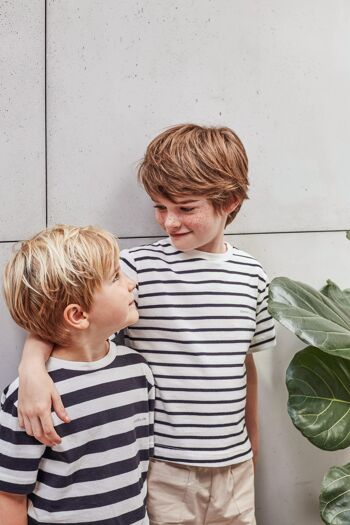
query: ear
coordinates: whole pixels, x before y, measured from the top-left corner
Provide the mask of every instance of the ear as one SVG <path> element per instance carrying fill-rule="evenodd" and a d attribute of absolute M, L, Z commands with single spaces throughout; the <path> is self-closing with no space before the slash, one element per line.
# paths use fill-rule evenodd
<path fill-rule="evenodd" d="M 232 195 L 226 202 L 224 206 L 224 209 L 225 213 L 229 214 L 233 212 L 241 203 L 241 201 L 239 197 L 235 195 Z"/>
<path fill-rule="evenodd" d="M 88 328 L 90 323 L 89 322 L 88 313 L 84 311 L 84 310 L 80 305 L 76 304 L 69 304 L 65 309 L 63 313 L 64 320 L 69 326 L 78 330 L 83 330 Z"/>

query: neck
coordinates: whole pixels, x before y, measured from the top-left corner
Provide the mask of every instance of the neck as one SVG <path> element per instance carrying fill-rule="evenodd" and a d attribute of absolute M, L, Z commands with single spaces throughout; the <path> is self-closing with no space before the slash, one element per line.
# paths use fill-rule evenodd
<path fill-rule="evenodd" d="M 196 250 L 201 251 L 209 253 L 225 253 L 227 249 L 226 244 L 223 237 L 214 240 L 209 243 L 205 244 Z"/>
<path fill-rule="evenodd" d="M 109 342 L 104 339 L 97 341 L 93 341 L 83 337 L 78 337 L 75 341 L 71 341 L 68 345 L 63 347 L 58 345 L 54 346 L 51 356 L 60 359 L 72 361 L 87 362 L 96 361 L 103 358 L 108 353 L 109 347 Z"/>

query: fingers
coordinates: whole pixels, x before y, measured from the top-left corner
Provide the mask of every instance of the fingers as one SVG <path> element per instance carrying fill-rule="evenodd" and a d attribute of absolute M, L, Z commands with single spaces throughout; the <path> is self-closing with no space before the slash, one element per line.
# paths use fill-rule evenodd
<path fill-rule="evenodd" d="M 23 423 L 25 431 L 29 436 L 33 436 L 33 432 L 30 420 L 27 416 L 23 416 Z"/>
<path fill-rule="evenodd" d="M 60 395 L 58 394 L 56 390 L 55 390 L 52 395 L 52 405 L 54 410 L 56 414 L 63 422 L 67 423 L 71 421 L 67 412 L 66 411 L 61 399 Z"/>
<path fill-rule="evenodd" d="M 18 420 L 20 428 L 24 429 L 25 428 L 24 419 L 24 418 L 20 409 L 18 407 Z"/>
<path fill-rule="evenodd" d="M 42 432 L 42 437 L 45 439 L 46 443 L 44 444 L 49 444 L 49 446 L 52 446 L 57 445 L 61 443 L 61 439 L 57 432 L 56 432 L 54 428 L 52 419 L 51 414 L 47 414 L 41 418 L 40 423 L 41 428 Z M 42 440 L 39 441 L 43 442 Z"/>
<path fill-rule="evenodd" d="M 37 417 L 32 416 L 31 418 L 25 416 L 23 417 L 24 423 L 24 428 L 27 434 L 33 437 L 43 444 L 51 447 L 60 443 L 61 439 L 55 431 L 52 422 L 50 415 L 49 418 L 49 426 L 46 421 L 45 428 L 42 424 L 41 420 Z"/>

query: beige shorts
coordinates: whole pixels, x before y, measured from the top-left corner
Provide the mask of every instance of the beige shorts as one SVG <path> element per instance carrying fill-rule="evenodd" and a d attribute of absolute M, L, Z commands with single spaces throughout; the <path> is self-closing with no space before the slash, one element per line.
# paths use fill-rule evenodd
<path fill-rule="evenodd" d="M 147 508 L 150 521 L 150 525 L 172 525 L 176 524 L 189 525 L 256 525 L 255 516 L 254 493 L 254 470 L 252 460 L 226 467 L 198 467 L 156 460 L 151 460 L 148 478 L 148 487 Z"/>

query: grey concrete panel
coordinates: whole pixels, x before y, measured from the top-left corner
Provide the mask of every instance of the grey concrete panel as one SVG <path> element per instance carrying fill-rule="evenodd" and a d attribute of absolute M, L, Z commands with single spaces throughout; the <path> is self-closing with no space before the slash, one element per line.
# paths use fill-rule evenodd
<path fill-rule="evenodd" d="M 1 365 L 0 370 L 0 393 L 18 374 L 17 369 L 25 337 L 25 331 L 19 328 L 11 317 L 5 304 L 3 295 L 1 292 L 0 300 L 0 327 L 1 335 L 0 358 Z M 11 243 L 0 243 L 0 260 L 1 290 L 2 292 L 2 276 L 4 266 L 10 257 L 14 245 Z"/>
<path fill-rule="evenodd" d="M 190 121 L 206 124 L 225 124 L 237 130 L 246 145 L 250 160 L 251 196 L 230 231 L 246 232 L 343 229 L 349 226 L 349 170 L 348 139 L 350 128 L 350 107 L 347 103 L 350 80 L 347 56 L 350 40 L 348 28 L 350 4 L 344 0 L 328 1 L 247 0 L 193 1 L 180 0 L 126 1 L 61 0 L 48 2 L 49 154 L 49 222 L 98 223 L 124 236 L 157 235 L 161 232 L 151 220 L 151 212 L 145 195 L 137 187 L 135 179 L 136 165 L 149 141 L 165 127 L 176 123 Z"/>
<path fill-rule="evenodd" d="M 0 68 L 1 72 L 0 89 L 0 145 L 1 157 L 0 180 L 1 205 L 0 210 L 0 240 L 5 241 L 26 238 L 45 225 L 45 89 L 44 74 L 45 52 L 45 2 L 41 0 L 14 0 L 12 1 L 0 1 Z"/>
<path fill-rule="evenodd" d="M 321 451 L 309 443 L 293 426 L 287 414 L 287 391 L 285 385 L 285 375 L 287 367 L 295 352 L 306 346 L 287 330 L 278 325 L 278 345 L 274 350 L 254 354 L 259 376 L 259 405 L 261 436 L 261 442 L 256 484 L 257 498 L 257 524 L 262 525 L 294 525 L 298 524 L 319 525 L 318 498 L 323 476 L 332 465 L 342 465 L 348 462 L 348 451 L 329 452 Z M 321 288 L 329 277 L 343 288 L 350 287 L 350 243 L 342 233 L 301 234 L 283 235 L 260 235 L 226 236 L 229 242 L 255 256 L 263 265 L 271 278 L 282 275 L 305 282 L 317 288 Z"/>

